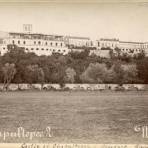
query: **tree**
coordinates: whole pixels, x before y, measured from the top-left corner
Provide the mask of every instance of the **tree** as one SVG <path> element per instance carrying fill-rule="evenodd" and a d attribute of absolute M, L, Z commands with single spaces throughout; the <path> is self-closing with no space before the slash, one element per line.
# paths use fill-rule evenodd
<path fill-rule="evenodd" d="M 0 83 L 4 82 L 3 81 L 3 66 L 1 60 L 1 56 L 0 59 Z"/>
<path fill-rule="evenodd" d="M 28 65 L 26 68 L 25 74 L 27 79 L 27 82 L 31 84 L 34 83 L 41 83 L 42 87 L 43 86 L 44 80 L 44 72 L 42 68 L 37 65 Z"/>
<path fill-rule="evenodd" d="M 69 55 L 74 59 L 86 59 L 89 55 L 89 50 L 88 49 L 84 49 L 84 51 L 80 52 L 70 52 Z"/>
<path fill-rule="evenodd" d="M 15 64 L 11 63 L 13 64 L 7 63 L 6 63 L 3 68 L 4 82 L 3 89 L 6 90 L 7 90 L 12 80 L 13 80 L 16 73 L 16 71 Z"/>
<path fill-rule="evenodd" d="M 115 51 L 115 54 L 119 59 L 121 55 L 121 49 L 117 47 L 113 50 Z"/>
<path fill-rule="evenodd" d="M 142 81 L 140 82 L 148 84 L 148 58 L 145 58 L 139 61 L 137 61 L 137 66 L 138 74 L 138 78 Z"/>
<path fill-rule="evenodd" d="M 132 60 L 132 56 L 127 53 L 122 53 L 122 55 L 120 57 L 121 60 L 127 62 L 128 63 Z"/>
<path fill-rule="evenodd" d="M 109 54 L 111 59 L 120 59 L 122 57 L 121 53 L 121 49 L 117 47 L 113 48 L 115 49 L 110 49 Z"/>
<path fill-rule="evenodd" d="M 115 57 L 115 52 L 114 54 L 113 49 L 111 49 L 110 51 L 109 49 L 109 54 L 111 59 L 114 59 Z"/>
<path fill-rule="evenodd" d="M 135 57 L 138 61 L 139 60 L 144 59 L 146 56 L 146 54 L 144 50 L 141 50 L 139 54 L 138 52 L 137 56 L 136 54 Z"/>
<path fill-rule="evenodd" d="M 41 84 L 42 88 L 40 89 L 43 89 L 43 86 L 45 78 L 44 72 L 42 68 L 40 67 L 38 67 L 36 71 L 37 72 L 37 76 L 38 80 L 37 82 Z"/>
<path fill-rule="evenodd" d="M 69 67 L 69 68 L 66 69 L 65 74 L 66 72 L 65 81 L 67 82 L 74 83 L 75 81 L 75 79 L 76 73 L 74 69 Z"/>
<path fill-rule="evenodd" d="M 82 73 L 81 78 L 82 82 L 97 83 L 107 83 L 112 82 L 112 81 L 114 78 L 114 73 L 113 68 L 108 69 L 106 65 L 107 64 L 101 63 L 102 64 L 98 63 L 91 63 L 86 70 Z"/>
<path fill-rule="evenodd" d="M 58 66 L 57 64 L 56 71 L 56 72 L 52 74 L 54 76 L 55 82 L 60 84 L 61 88 L 64 87 L 65 83 L 65 78 L 64 80 L 65 76 L 65 66 L 62 66 L 60 63 Z"/>
<path fill-rule="evenodd" d="M 138 82 L 138 71 L 136 67 L 136 64 L 123 64 L 125 65 L 121 65 L 121 67 L 123 70 L 123 82 L 126 83 L 134 83 Z"/>
<path fill-rule="evenodd" d="M 121 66 L 121 62 L 119 61 L 115 61 L 117 62 L 113 65 L 113 69 L 115 73 L 116 77 L 114 80 L 114 84 L 115 83 L 122 85 L 123 83 L 124 72 Z"/>
<path fill-rule="evenodd" d="M 19 47 L 15 45 L 8 45 L 8 49 L 9 51 L 3 56 L 2 57 L 2 64 L 4 65 L 6 63 L 14 63 L 15 65 L 15 69 L 16 67 L 17 71 L 16 75 L 13 80 L 14 83 L 24 83 L 26 82 L 26 78 L 24 74 L 26 69 L 25 70 L 26 66 L 33 64 L 36 64 L 38 60 L 37 56 L 33 53 L 26 53 L 23 48 Z"/>

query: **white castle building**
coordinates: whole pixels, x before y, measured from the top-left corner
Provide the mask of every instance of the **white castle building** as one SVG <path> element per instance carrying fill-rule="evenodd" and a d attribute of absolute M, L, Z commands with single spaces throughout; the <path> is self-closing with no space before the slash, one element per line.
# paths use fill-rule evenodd
<path fill-rule="evenodd" d="M 96 41 L 97 43 L 96 42 L 97 48 L 97 50 L 93 50 L 92 49 L 91 54 L 93 53 L 101 57 L 107 57 L 108 59 L 109 55 L 110 49 L 113 49 L 114 52 L 116 48 L 120 49 L 121 54 L 124 54 L 125 53 L 132 56 L 142 52 L 145 52 L 146 56 L 148 56 L 148 42 L 133 42 L 121 41 L 118 39 L 105 39 L 101 38 L 101 39 Z"/>
<path fill-rule="evenodd" d="M 39 56 L 44 55 L 48 56 L 53 54 L 54 53 L 59 53 L 65 55 L 69 53 L 70 52 L 80 52 L 85 50 L 88 49 L 90 50 L 90 54 L 95 54 L 101 57 L 105 57 L 109 58 L 109 53 L 111 49 L 115 49 L 118 48 L 120 49 L 122 53 L 126 53 L 130 55 L 134 55 L 139 53 L 143 51 L 147 54 L 145 55 L 148 56 L 148 42 L 143 43 L 141 42 L 131 42 L 121 41 L 118 39 L 104 39 L 102 38 L 98 40 L 94 41 L 87 37 L 77 37 L 71 36 L 51 35 L 44 34 L 25 32 L 27 33 L 22 33 L 10 32 L 8 33 L 0 32 L 0 52 L 1 56 L 8 52 L 8 45 L 16 45 L 19 47 L 23 47 L 25 50 L 25 52 L 33 52 L 37 55 Z"/>
<path fill-rule="evenodd" d="M 52 54 L 53 53 L 62 53 L 64 55 L 68 53 L 69 51 L 68 47 L 65 44 L 64 40 L 62 36 L 52 35 L 39 34 L 21 33 L 17 33 L 11 32 L 4 38 L 3 38 L 1 46 L 0 45 L 1 51 L 1 55 L 3 55 L 8 51 L 7 46 L 8 45 L 17 45 L 18 47 L 22 47 L 24 48 L 26 52 L 33 52 L 39 56 L 42 55 L 47 55 L 47 56 Z"/>
<path fill-rule="evenodd" d="M 65 36 L 64 38 L 66 46 L 70 49 L 71 49 L 72 52 L 81 52 L 85 50 L 87 48 L 89 48 L 89 50 L 92 46 L 93 48 L 93 42 L 89 39 L 91 38 L 86 37 L 82 37 L 72 36 Z"/>
<path fill-rule="evenodd" d="M 59 53 L 65 55 L 72 51 L 75 52 L 77 51 L 78 52 L 84 51 L 85 48 L 91 48 L 94 46 L 92 41 L 87 37 L 81 37 L 69 36 L 51 35 L 35 33 L 19 33 L 15 32 L 3 33 L 1 31 L 1 34 L 6 34 L 2 37 L 1 35 L 0 38 L 0 52 L 2 56 L 6 53 L 8 52 L 8 45 L 16 45 L 19 47 L 23 47 L 25 50 L 25 52 L 33 52 L 37 55 L 39 56 L 44 55 L 48 56 L 54 53 Z"/>

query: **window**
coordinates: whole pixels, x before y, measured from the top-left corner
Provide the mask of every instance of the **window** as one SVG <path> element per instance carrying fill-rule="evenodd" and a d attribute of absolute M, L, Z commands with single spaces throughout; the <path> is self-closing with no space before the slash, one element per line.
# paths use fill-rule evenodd
<path fill-rule="evenodd" d="M 39 48 L 36 48 L 36 50 L 39 50 Z"/>
<path fill-rule="evenodd" d="M 20 41 L 18 41 L 18 44 L 20 44 Z"/>
<path fill-rule="evenodd" d="M 25 49 L 28 51 L 28 48 Z"/>
<path fill-rule="evenodd" d="M 45 45 L 49 45 L 48 44 L 46 41 Z"/>
<path fill-rule="evenodd" d="M 49 50 L 47 49 L 46 49 L 47 51 Z"/>
<path fill-rule="evenodd" d="M 5 50 L 5 47 L 2 48 Z"/>
<path fill-rule="evenodd" d="M 27 44 L 26 43 L 24 40 L 23 44 Z"/>
<path fill-rule="evenodd" d="M 44 50 L 44 48 L 41 49 Z"/>
<path fill-rule="evenodd" d="M 58 44 L 59 43 L 54 44 L 57 46 Z"/>
<path fill-rule="evenodd" d="M 55 52 L 55 49 L 53 49 L 53 52 Z"/>
<path fill-rule="evenodd" d="M 41 43 L 39 40 L 38 42 L 39 46 Z"/>
<path fill-rule="evenodd" d="M 62 51 L 60 50 L 59 48 L 58 52 Z"/>
<path fill-rule="evenodd" d="M 32 47 L 31 50 L 34 50 Z"/>
<path fill-rule="evenodd" d="M 36 44 L 36 41 L 34 41 L 34 44 Z"/>
<path fill-rule="evenodd" d="M 52 42 L 50 44 L 52 47 Z"/>
<path fill-rule="evenodd" d="M 100 44 L 98 41 L 98 46 L 99 48 Z"/>
<path fill-rule="evenodd" d="M 13 39 L 12 43 L 15 44 L 15 41 Z"/>
<path fill-rule="evenodd" d="M 61 48 L 63 46 L 62 42 L 61 44 Z"/>

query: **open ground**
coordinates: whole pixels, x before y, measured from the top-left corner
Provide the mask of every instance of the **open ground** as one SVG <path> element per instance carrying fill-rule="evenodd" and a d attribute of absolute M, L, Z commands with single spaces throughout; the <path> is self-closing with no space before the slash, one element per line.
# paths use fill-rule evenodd
<path fill-rule="evenodd" d="M 1 133 L 0 138 L 0 142 L 47 142 L 51 143 L 56 142 L 65 143 L 63 142 L 72 143 L 148 143 L 148 138 L 142 138 L 142 133 L 134 130 L 135 126 L 143 126 L 148 125 L 148 92 L 141 91 L 117 92 L 97 91 L 91 92 L 87 91 L 69 92 L 51 92 L 25 91 L 23 92 L 6 92 L 0 93 L 0 131 Z M 26 138 L 8 138 L 4 141 L 2 138 L 3 131 L 16 132 L 18 127 L 23 127 L 27 131 L 44 131 L 47 126 L 51 126 L 51 133 L 52 137 L 40 137 L 42 138 L 34 137 L 31 141 Z"/>

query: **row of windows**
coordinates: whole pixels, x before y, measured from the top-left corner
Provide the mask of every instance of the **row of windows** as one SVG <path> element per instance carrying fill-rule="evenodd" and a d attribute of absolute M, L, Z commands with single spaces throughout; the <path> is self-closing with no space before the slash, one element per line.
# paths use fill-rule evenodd
<path fill-rule="evenodd" d="M 104 47 L 112 47 L 116 46 L 116 45 L 109 43 L 110 44 L 106 43 L 102 43 L 101 46 Z M 34 41 L 34 45 L 41 45 L 41 41 Z M 49 42 L 44 42 L 46 43 L 43 45 L 48 45 L 53 46 L 54 45 L 53 42 L 47 43 Z M 63 47 L 63 43 L 57 43 L 56 41 L 55 46 L 59 46 Z M 143 45 L 145 46 L 141 46 L 144 48 L 148 48 L 148 45 Z M 19 44 L 21 44 L 20 40 L 19 39 L 16 43 Z M 23 41 L 22 44 L 24 44 L 25 46 L 26 42 L 27 41 Z M 15 41 L 13 39 L 12 43 L 15 44 Z M 99 48 L 100 44 L 98 41 L 98 46 Z M 91 46 L 93 46 L 93 44 L 91 41 Z M 86 45 L 87 46 L 88 46 L 87 42 Z"/>
<path fill-rule="evenodd" d="M 136 51 L 140 51 L 140 49 L 122 49 L 122 51 L 132 51 L 130 50 Z"/>
<path fill-rule="evenodd" d="M 148 48 L 148 45 L 143 45 L 142 48 Z"/>
<path fill-rule="evenodd" d="M 102 43 L 102 45 L 101 43 L 102 47 L 113 47 L 117 45 L 112 44 L 106 44 Z M 98 41 L 98 48 L 100 44 L 99 43 Z"/>
<path fill-rule="evenodd" d="M 62 50 L 60 49 L 58 50 L 54 49 L 50 49 L 46 48 L 48 49 L 40 48 L 42 49 L 36 48 L 31 48 L 30 50 L 34 51 L 34 50 L 38 51 L 39 50 L 45 51 L 46 50 L 47 51 L 58 52 L 56 51 L 61 52 L 66 52 L 66 50 Z M 28 51 L 30 49 L 26 48 L 25 50 Z"/>
<path fill-rule="evenodd" d="M 42 50 L 45 51 L 43 50 L 49 51 L 47 50 L 52 51 L 57 51 L 54 49 L 50 49 L 46 48 L 48 49 L 41 48 L 41 50 Z M 133 49 L 124 49 L 123 47 L 122 51 L 131 51 Z M 135 52 L 136 50 L 136 52 L 141 50 L 139 49 L 134 49 Z M 65 50 L 60 50 L 59 48 L 58 52 L 64 51 L 65 53 Z M 3 47 L 3 51 L 4 50 L 7 48 Z M 35 50 L 34 48 L 31 48 L 31 50 Z M 40 49 L 38 48 L 36 48 L 36 50 L 38 50 Z M 27 47 L 26 50 L 29 50 Z"/>
<path fill-rule="evenodd" d="M 112 47 L 117 46 L 115 44 L 107 43 L 102 43 L 101 46 L 104 47 Z M 148 48 L 148 45 L 145 45 L 141 47 L 145 48 L 143 47 Z M 98 48 L 100 44 L 99 43 L 98 41 Z M 139 45 L 138 47 L 140 47 Z"/>
<path fill-rule="evenodd" d="M 38 41 L 34 41 L 34 45 L 41 45 L 41 41 L 36 42 Z M 57 43 L 56 41 L 55 46 L 61 46 L 62 48 L 63 44 L 64 43 Z M 45 45 L 48 45 L 53 46 L 54 45 L 53 42 L 50 42 L 50 44 L 47 42 L 45 42 Z M 20 40 L 19 39 L 16 43 L 19 44 L 21 44 Z M 26 41 L 23 41 L 24 46 L 26 43 Z M 15 42 L 13 39 L 12 43 L 15 44 Z"/>

